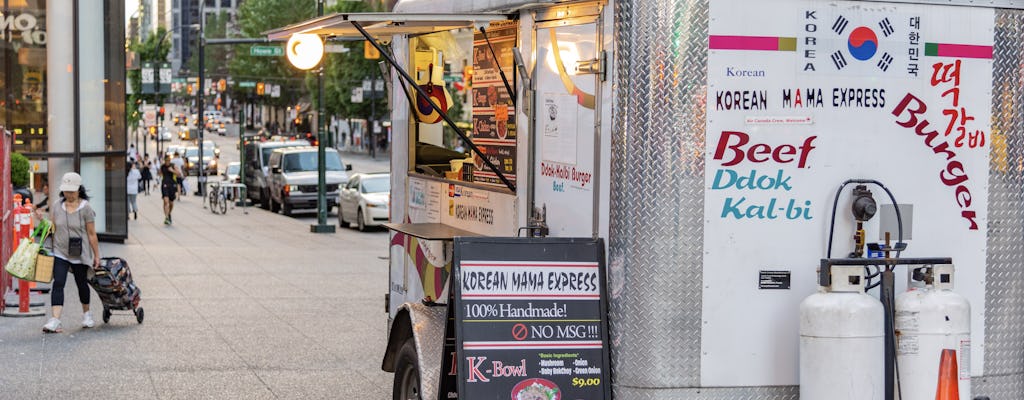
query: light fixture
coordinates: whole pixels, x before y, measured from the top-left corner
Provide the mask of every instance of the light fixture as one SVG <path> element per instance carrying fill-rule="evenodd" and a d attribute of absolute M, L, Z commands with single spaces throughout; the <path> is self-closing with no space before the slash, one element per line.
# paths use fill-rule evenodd
<path fill-rule="evenodd" d="M 324 46 L 323 42 L 319 36 L 315 34 L 293 34 L 289 39 L 286 46 L 286 55 L 290 63 L 297 68 L 304 70 L 308 70 L 318 65 L 324 54 Z"/>

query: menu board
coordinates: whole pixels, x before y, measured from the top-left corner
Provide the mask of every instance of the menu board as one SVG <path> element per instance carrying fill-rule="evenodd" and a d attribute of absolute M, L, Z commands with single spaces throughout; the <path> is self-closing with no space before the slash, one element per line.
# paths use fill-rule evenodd
<path fill-rule="evenodd" d="M 604 245 L 602 240 L 554 238 L 456 238 L 454 252 L 454 302 L 458 368 L 458 397 L 463 399 L 566 400 L 585 399 L 611 399 L 608 342 L 607 306 L 605 288 Z"/>
<path fill-rule="evenodd" d="M 500 72 L 504 71 L 511 87 L 515 87 L 514 59 L 512 50 L 516 45 L 518 29 L 518 21 L 492 22 L 487 31 L 487 37 L 478 31 L 474 36 L 472 94 L 472 112 L 473 118 L 472 141 L 481 151 L 511 182 L 515 183 L 517 130 L 515 119 L 514 95 L 506 88 Z M 504 186 L 495 173 L 488 168 L 478 156 L 474 155 L 475 164 L 474 181 L 495 185 Z"/>

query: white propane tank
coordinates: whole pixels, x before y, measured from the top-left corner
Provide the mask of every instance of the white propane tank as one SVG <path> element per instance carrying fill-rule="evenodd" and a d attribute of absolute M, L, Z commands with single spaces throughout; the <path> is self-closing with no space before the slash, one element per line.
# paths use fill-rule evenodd
<path fill-rule="evenodd" d="M 819 288 L 819 292 L 806 298 L 800 305 L 800 400 L 882 400 L 884 396 L 884 311 L 881 302 L 865 293 L 864 266 L 832 266 L 831 271 L 831 286 Z"/>
<path fill-rule="evenodd" d="M 910 290 L 895 297 L 895 328 L 898 333 L 897 355 L 902 400 L 935 400 L 942 349 L 954 349 L 956 353 L 959 399 L 971 400 L 970 335 L 970 306 L 966 298 L 953 292 L 953 265 L 935 265 L 927 275 L 934 282 L 923 289 Z"/>

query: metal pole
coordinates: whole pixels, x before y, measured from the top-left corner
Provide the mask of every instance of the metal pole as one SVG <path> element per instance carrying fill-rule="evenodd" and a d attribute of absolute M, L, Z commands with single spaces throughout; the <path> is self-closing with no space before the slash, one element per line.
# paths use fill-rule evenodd
<path fill-rule="evenodd" d="M 198 53 L 198 81 L 197 106 L 198 110 L 197 114 L 198 128 L 199 131 L 198 136 L 198 163 L 197 168 L 198 172 L 197 179 L 197 195 L 203 196 L 205 192 L 205 165 L 203 160 L 205 127 L 204 108 L 203 102 L 204 98 L 205 65 L 204 30 L 204 23 L 205 17 L 203 7 L 205 3 L 201 3 L 200 12 L 200 16 Z"/>
<path fill-rule="evenodd" d="M 885 335 L 884 344 L 884 357 L 885 361 L 884 370 L 884 395 L 886 400 L 894 400 L 896 397 L 895 389 L 896 389 L 895 379 L 896 373 L 895 368 L 896 346 L 893 335 L 894 329 L 894 301 L 895 279 L 892 267 L 888 267 L 882 272 L 880 296 L 883 304 L 884 314 L 884 322 Z"/>
<path fill-rule="evenodd" d="M 317 203 L 317 224 L 310 227 L 311 232 L 316 233 L 335 233 L 335 225 L 327 225 L 326 172 L 326 156 L 324 126 L 324 119 L 325 107 L 324 102 L 325 94 L 324 71 L 326 60 L 326 55 L 323 56 L 318 73 L 318 88 L 317 137 L 318 159 L 317 163 L 318 175 L 317 192 L 318 190 Z M 322 17 L 324 10 L 324 0 L 317 0 L 317 15 Z"/>
<path fill-rule="evenodd" d="M 246 206 L 248 201 L 247 190 L 245 186 L 245 167 L 246 163 L 245 136 L 245 130 L 246 126 L 245 121 L 246 116 L 245 111 L 245 105 L 243 105 L 240 110 L 239 120 L 241 121 L 239 129 L 239 146 L 240 156 L 239 177 L 241 186 L 238 191 L 238 196 L 237 200 L 243 208 L 243 212 L 247 214 Z"/>
<path fill-rule="evenodd" d="M 375 87 L 371 85 L 371 89 L 368 96 L 370 100 L 371 106 L 371 115 L 369 127 L 369 135 L 370 139 L 369 148 L 369 152 L 372 159 L 376 159 L 376 143 L 377 141 L 375 129 L 376 116 Z M 370 82 L 374 82 L 372 78 Z"/>

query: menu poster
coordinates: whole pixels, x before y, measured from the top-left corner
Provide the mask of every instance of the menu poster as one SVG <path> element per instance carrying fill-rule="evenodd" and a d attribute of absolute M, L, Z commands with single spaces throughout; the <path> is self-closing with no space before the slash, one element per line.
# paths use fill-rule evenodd
<path fill-rule="evenodd" d="M 516 46 L 518 31 L 518 21 L 504 21 L 492 23 L 487 30 L 487 37 L 478 31 L 474 36 L 472 92 L 471 97 L 473 121 L 472 141 L 485 155 L 510 181 L 515 182 L 515 171 L 517 128 L 515 122 L 514 96 L 506 87 L 500 72 L 503 71 L 511 86 L 515 87 L 515 67 L 512 49 Z M 504 185 L 494 172 L 489 169 L 479 156 L 474 155 L 475 162 L 474 181 L 503 186 Z"/>
<path fill-rule="evenodd" d="M 603 240 L 555 238 L 456 238 L 454 246 L 454 303 L 458 367 L 457 372 L 459 398 L 468 399 L 552 400 L 611 399 L 605 267 Z"/>

